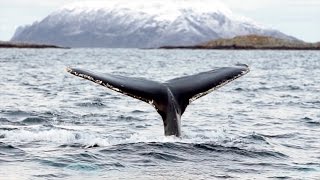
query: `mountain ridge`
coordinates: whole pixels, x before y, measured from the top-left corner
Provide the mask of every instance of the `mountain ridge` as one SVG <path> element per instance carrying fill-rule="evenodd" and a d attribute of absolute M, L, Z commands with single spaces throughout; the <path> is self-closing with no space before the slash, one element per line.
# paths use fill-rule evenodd
<path fill-rule="evenodd" d="M 56 44 L 61 46 L 76 47 L 97 47 L 144 48 L 157 47 L 167 45 L 191 45 L 205 42 L 211 39 L 225 38 L 229 38 L 240 35 L 255 34 L 272 36 L 287 39 L 296 39 L 276 30 L 265 28 L 249 19 L 234 14 L 219 1 L 213 1 L 205 0 L 197 2 L 188 0 L 166 0 L 162 1 L 156 0 L 145 2 L 139 0 L 128 4 L 123 0 L 114 2 L 110 2 L 105 4 L 93 3 L 77 3 L 65 6 L 55 11 L 39 22 L 35 22 L 31 25 L 18 28 L 11 40 L 37 43 Z M 206 3 L 211 3 L 210 6 Z"/>

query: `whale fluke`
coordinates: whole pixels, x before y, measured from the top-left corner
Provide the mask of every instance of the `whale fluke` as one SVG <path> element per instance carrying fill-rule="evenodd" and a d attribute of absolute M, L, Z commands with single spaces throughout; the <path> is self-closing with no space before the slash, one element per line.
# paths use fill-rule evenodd
<path fill-rule="evenodd" d="M 164 129 L 165 135 L 174 135 L 179 137 L 181 134 L 181 116 L 184 112 L 187 106 L 193 101 L 232 81 L 240 77 L 249 72 L 248 66 L 239 64 L 233 67 L 223 67 L 193 75 L 173 79 L 162 83 L 141 78 L 130 77 L 108 74 L 104 74 L 100 75 L 86 70 L 75 68 L 67 68 L 67 71 L 72 74 L 94 82 L 101 85 L 121 93 L 143 101 L 152 105 L 162 117 L 164 125 Z"/>

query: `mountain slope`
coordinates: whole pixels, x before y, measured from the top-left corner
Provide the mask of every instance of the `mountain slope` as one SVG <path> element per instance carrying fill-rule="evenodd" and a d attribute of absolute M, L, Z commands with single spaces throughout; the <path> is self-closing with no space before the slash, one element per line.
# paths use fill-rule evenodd
<path fill-rule="evenodd" d="M 20 41 L 55 44 L 63 46 L 76 47 L 125 47 L 142 48 L 157 47 L 167 45 L 191 45 L 205 42 L 209 40 L 221 38 L 229 38 L 240 35 L 256 34 L 288 39 L 294 38 L 275 30 L 265 28 L 246 18 L 234 15 L 230 10 L 218 1 L 210 0 L 195 1 L 189 0 L 152 0 L 148 1 L 138 0 L 134 1 L 118 0 L 119 1 L 99 2 L 90 2 L 70 4 L 57 10 L 39 22 L 36 22 L 29 26 L 18 28 L 11 41 Z"/>

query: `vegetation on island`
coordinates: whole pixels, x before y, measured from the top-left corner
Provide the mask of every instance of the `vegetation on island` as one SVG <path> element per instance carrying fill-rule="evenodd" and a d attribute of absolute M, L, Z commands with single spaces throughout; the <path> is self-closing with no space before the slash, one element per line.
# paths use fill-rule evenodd
<path fill-rule="evenodd" d="M 189 46 L 164 46 L 159 48 L 164 49 L 241 49 L 255 49 L 286 50 L 320 50 L 320 43 L 309 43 L 298 40 L 294 40 L 282 39 L 273 37 L 256 35 L 247 35 L 245 36 L 239 36 L 229 39 L 219 39 L 211 41 L 197 45 Z"/>

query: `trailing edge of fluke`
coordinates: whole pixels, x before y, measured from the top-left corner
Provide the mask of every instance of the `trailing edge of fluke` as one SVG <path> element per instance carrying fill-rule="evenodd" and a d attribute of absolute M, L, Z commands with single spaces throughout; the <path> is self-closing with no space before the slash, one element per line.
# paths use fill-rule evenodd
<path fill-rule="evenodd" d="M 152 105 L 162 117 L 164 126 L 164 132 L 167 137 L 173 135 L 179 137 L 181 136 L 181 117 L 188 105 L 193 101 L 232 81 L 244 75 L 249 72 L 248 66 L 244 64 L 239 64 L 232 67 L 223 67 L 214 69 L 210 71 L 198 73 L 198 74 L 172 79 L 162 83 L 141 78 L 130 77 L 108 74 L 101 74 L 101 75 L 86 70 L 75 68 L 67 68 L 68 72 L 76 76 L 89 80 L 113 90 L 132 97 L 143 101 Z"/>

